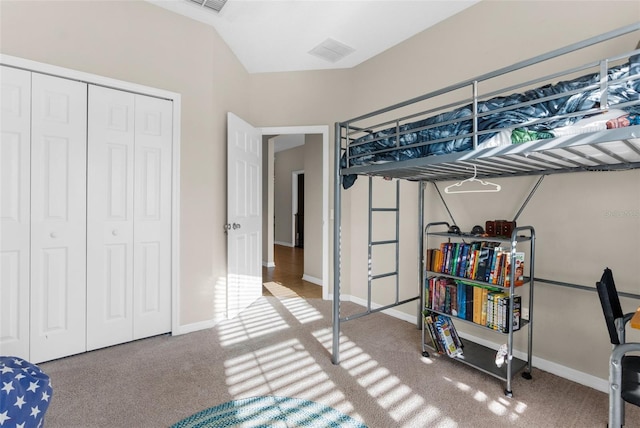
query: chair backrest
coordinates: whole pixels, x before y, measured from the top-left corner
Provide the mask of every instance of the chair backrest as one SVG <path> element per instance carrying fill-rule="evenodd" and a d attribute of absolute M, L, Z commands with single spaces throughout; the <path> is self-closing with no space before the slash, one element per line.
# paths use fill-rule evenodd
<path fill-rule="evenodd" d="M 611 343 L 615 345 L 620 344 L 620 342 L 616 327 L 615 320 L 624 316 L 620 303 L 612 273 L 612 271 L 606 267 L 600 281 L 596 283 L 597 289 L 604 315 L 611 341 Z"/>

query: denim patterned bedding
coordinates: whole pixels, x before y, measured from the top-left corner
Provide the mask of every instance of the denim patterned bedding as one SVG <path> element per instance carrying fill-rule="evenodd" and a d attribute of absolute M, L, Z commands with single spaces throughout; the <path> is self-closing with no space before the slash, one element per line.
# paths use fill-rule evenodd
<path fill-rule="evenodd" d="M 478 135 L 478 148 L 486 147 L 492 138 L 507 131 L 512 143 L 555 137 L 554 130 L 567 128 L 584 118 L 579 112 L 597 108 L 600 101 L 600 91 L 598 87 L 581 90 L 599 82 L 599 74 L 595 73 L 522 92 L 478 102 L 478 114 L 515 106 L 511 109 L 478 117 L 478 131 L 496 130 Z M 350 166 L 368 165 L 373 163 L 401 161 L 428 156 L 471 150 L 473 145 L 471 134 L 473 130 L 471 104 L 412 123 L 400 125 L 399 146 L 426 143 L 417 147 L 407 147 L 380 153 L 374 152 L 396 147 L 396 127 L 371 133 L 352 142 L 349 146 Z M 613 109 L 617 104 L 640 100 L 640 55 L 633 55 L 626 64 L 608 69 L 609 86 L 608 103 Z M 622 108 L 630 115 L 630 120 L 619 122 L 627 125 L 640 118 L 640 104 Z M 357 175 L 343 175 L 342 182 L 344 189 L 351 187 L 356 179 Z M 529 105 L 519 104 L 563 93 L 571 94 Z M 341 159 L 341 168 L 347 167 L 347 160 L 344 153 Z M 563 118 L 555 117 L 578 112 L 575 116 Z M 634 75 L 635 79 L 613 82 Z M 457 120 L 462 120 L 441 125 L 436 124 Z M 526 123 L 541 120 L 545 121 L 533 124 Z M 569 92 L 578 90 L 575 95 Z M 427 142 L 446 139 L 432 143 Z"/>

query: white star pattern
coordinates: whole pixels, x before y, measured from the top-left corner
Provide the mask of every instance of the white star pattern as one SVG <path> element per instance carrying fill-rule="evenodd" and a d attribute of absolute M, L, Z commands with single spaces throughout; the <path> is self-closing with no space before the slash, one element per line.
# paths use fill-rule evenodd
<path fill-rule="evenodd" d="M 52 398 L 52 391 L 50 379 L 38 366 L 17 357 L 0 356 L 0 428 L 23 428 L 30 427 L 34 428 L 43 426 L 43 420 Z"/>
<path fill-rule="evenodd" d="M 33 416 L 35 419 L 40 412 L 41 412 L 38 407 L 39 406 L 34 406 L 36 407 L 31 407 L 31 412 L 30 416 Z"/>
<path fill-rule="evenodd" d="M 1 390 L 5 391 L 8 395 L 12 390 L 16 389 L 13 386 L 13 382 L 11 381 L 9 382 L 3 382 L 3 387 Z"/>
<path fill-rule="evenodd" d="M 22 409 L 22 406 L 27 403 L 26 402 L 24 399 L 24 396 L 19 396 L 18 398 L 17 396 L 16 403 L 13 405 L 16 406 L 20 409 Z"/>

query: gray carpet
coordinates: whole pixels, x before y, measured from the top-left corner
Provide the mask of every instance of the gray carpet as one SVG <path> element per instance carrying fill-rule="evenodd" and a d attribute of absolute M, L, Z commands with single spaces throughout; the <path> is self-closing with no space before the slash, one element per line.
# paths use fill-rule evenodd
<path fill-rule="evenodd" d="M 138 427 L 167 427 L 199 411 L 233 400 L 259 396 L 282 396 L 314 401 L 338 410 L 371 427 L 605 427 L 607 422 L 608 395 L 533 368 L 533 380 L 514 377 L 512 399 L 503 395 L 504 382 L 443 357 L 423 358 L 420 353 L 420 334 L 414 325 L 379 313 L 343 324 L 341 365 L 331 364 L 331 303 L 315 299 L 305 300 L 282 292 L 279 297 L 262 297 L 239 317 L 219 323 L 215 328 L 175 337 L 160 336 L 45 363 L 40 366 L 53 379 L 54 395 L 46 419 L 47 428 Z M 627 405 L 627 427 L 640 427 L 640 408 Z M 342 307 L 347 313 L 362 309 L 346 302 Z"/>

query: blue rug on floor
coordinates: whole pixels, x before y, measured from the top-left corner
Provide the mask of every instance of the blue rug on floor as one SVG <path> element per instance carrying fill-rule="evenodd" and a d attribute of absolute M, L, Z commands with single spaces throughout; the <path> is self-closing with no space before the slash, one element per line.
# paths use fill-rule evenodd
<path fill-rule="evenodd" d="M 170 428 L 246 427 L 305 427 L 366 428 L 366 426 L 345 414 L 321 404 L 306 400 L 293 398 L 266 396 L 231 401 L 205 410 L 195 414 L 175 424 Z"/>

